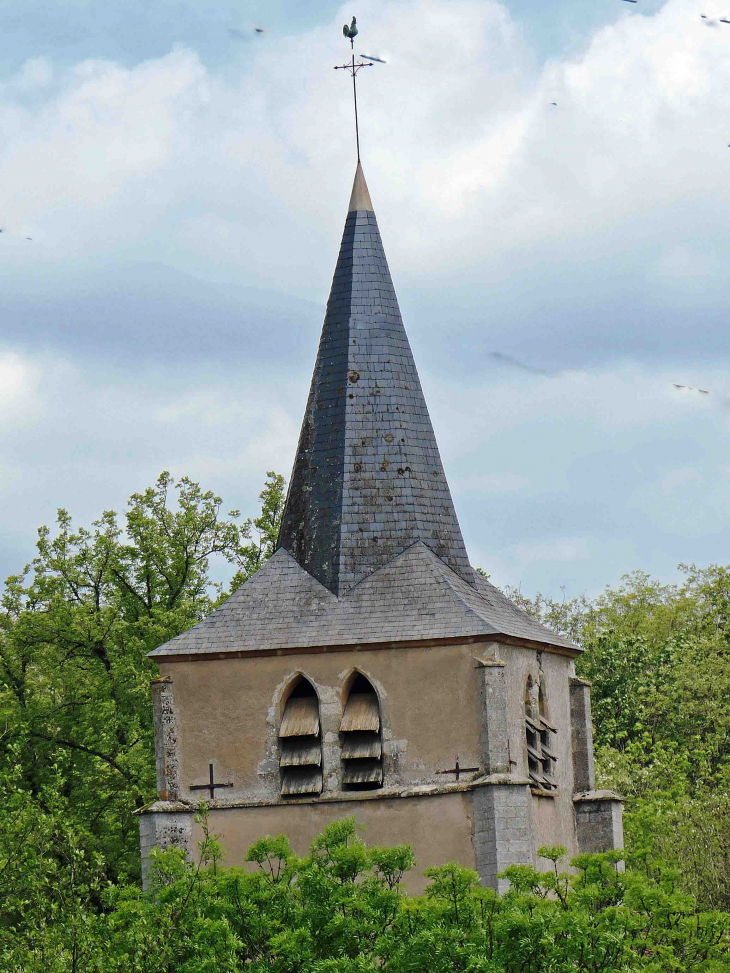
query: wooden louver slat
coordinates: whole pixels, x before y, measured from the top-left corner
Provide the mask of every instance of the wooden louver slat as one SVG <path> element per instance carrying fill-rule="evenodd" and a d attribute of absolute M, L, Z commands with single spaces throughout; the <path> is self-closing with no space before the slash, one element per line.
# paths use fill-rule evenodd
<path fill-rule="evenodd" d="M 308 766 L 321 766 L 322 755 L 318 737 L 307 736 L 303 737 L 290 737 L 283 740 L 281 746 L 280 767 Z"/>
<path fill-rule="evenodd" d="M 540 726 L 542 730 L 546 729 L 554 733 L 557 733 L 557 728 L 550 723 L 542 714 L 540 717 Z"/>
<path fill-rule="evenodd" d="M 343 775 L 343 784 L 382 783 L 383 779 L 383 771 L 382 762 L 378 759 L 360 759 L 348 761 L 345 765 Z"/>
<path fill-rule="evenodd" d="M 312 696 L 291 698 L 287 701 L 279 732 L 280 737 L 319 735 L 319 710 L 317 697 Z"/>
<path fill-rule="evenodd" d="M 281 792 L 282 796 L 305 794 L 317 794 L 322 792 L 322 774 L 319 768 L 313 767 L 286 768 L 283 772 Z"/>
<path fill-rule="evenodd" d="M 363 731 L 377 732 L 380 728 L 380 720 L 377 696 L 373 693 L 353 693 L 348 698 L 340 727 L 340 732 Z"/>
<path fill-rule="evenodd" d="M 382 744 L 378 733 L 360 731 L 355 731 L 346 734 L 343 739 L 342 750 L 342 759 L 378 758 L 382 757 Z"/>

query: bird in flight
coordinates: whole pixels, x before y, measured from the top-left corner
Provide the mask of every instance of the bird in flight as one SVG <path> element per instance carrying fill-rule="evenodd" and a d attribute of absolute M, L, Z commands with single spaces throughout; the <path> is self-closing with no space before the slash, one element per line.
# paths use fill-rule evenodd
<path fill-rule="evenodd" d="M 625 0 L 625 2 L 629 2 L 636 3 L 639 1 L 637 0 Z"/>
<path fill-rule="evenodd" d="M 5 233 L 7 234 L 7 230 L 5 226 L 0 226 L 0 234 Z M 13 236 L 19 235 L 15 232 L 15 231 L 11 230 L 10 234 L 8 235 Z M 25 239 L 32 242 L 32 238 L 26 235 Z"/>
<path fill-rule="evenodd" d="M 347 38 L 353 41 L 355 36 L 359 33 L 356 24 L 356 17 L 353 16 L 352 21 L 349 27 L 346 23 L 343 27 L 343 35 Z"/>
<path fill-rule="evenodd" d="M 493 351 L 488 353 L 491 358 L 505 365 L 517 368 L 521 370 L 540 375 L 551 376 L 553 373 L 547 371 L 524 363 L 510 355 Z"/>
<path fill-rule="evenodd" d="M 373 56 L 361 54 L 360 57 L 371 61 L 375 61 L 379 63 L 386 63 L 384 60 Z"/>
<path fill-rule="evenodd" d="M 710 391 L 689 386 L 681 385 L 673 382 L 673 387 L 677 389 L 686 389 L 696 391 L 703 394 L 710 394 Z"/>
<path fill-rule="evenodd" d="M 228 27 L 228 35 L 237 39 L 246 41 L 250 40 L 250 33 L 236 28 Z M 266 32 L 264 28 L 254 27 L 253 32 L 260 35 Z"/>

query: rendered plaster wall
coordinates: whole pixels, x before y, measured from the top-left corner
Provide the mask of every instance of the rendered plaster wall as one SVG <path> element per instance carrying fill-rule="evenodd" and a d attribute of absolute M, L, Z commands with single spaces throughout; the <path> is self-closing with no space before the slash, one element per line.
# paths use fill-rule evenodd
<path fill-rule="evenodd" d="M 247 849 L 257 840 L 267 834 L 286 833 L 298 855 L 305 853 L 314 837 L 330 822 L 354 815 L 358 824 L 363 827 L 362 836 L 368 845 L 383 845 L 410 844 L 414 851 L 418 863 L 403 883 L 411 894 L 420 894 L 429 882 L 423 875 L 423 868 L 454 860 L 474 868 L 472 796 L 468 791 L 443 795 L 406 798 L 400 797 L 341 802 L 309 803 L 300 807 L 289 804 L 257 808 L 236 808 L 213 810 L 210 815 L 211 830 L 218 834 L 226 854 L 223 864 L 228 867 L 244 864 Z M 193 842 L 200 841 L 199 826 L 194 825 Z"/>
<path fill-rule="evenodd" d="M 205 784 L 212 762 L 216 781 L 235 785 L 215 793 L 222 800 L 275 800 L 279 798 L 278 730 L 284 704 L 293 682 L 300 672 L 312 682 L 319 697 L 323 747 L 324 793 L 342 791 L 339 728 L 347 690 L 355 669 L 372 682 L 380 699 L 386 787 L 455 782 L 454 774 L 436 774 L 454 767 L 457 756 L 461 767 L 480 767 L 480 714 L 473 644 L 422 648 L 365 650 L 315 654 L 161 663 L 161 675 L 171 677 L 178 719 L 177 731 L 180 765 L 180 797 L 195 802 L 207 791 L 190 791 L 189 784 Z"/>
<path fill-rule="evenodd" d="M 572 742 L 570 715 L 570 678 L 574 675 L 572 660 L 557 654 L 501 644 L 498 650 L 500 660 L 506 663 L 505 670 L 507 685 L 507 717 L 511 771 L 521 777 L 527 777 L 528 769 L 524 715 L 524 698 L 528 675 L 532 675 L 533 680 L 541 679 L 547 706 L 546 713 L 548 719 L 558 732 L 551 735 L 551 748 L 558 758 L 553 775 L 558 787 L 551 797 L 530 796 L 530 808 L 534 856 L 539 847 L 545 845 L 565 845 L 569 857 L 578 853 L 573 800 L 574 792 Z"/>

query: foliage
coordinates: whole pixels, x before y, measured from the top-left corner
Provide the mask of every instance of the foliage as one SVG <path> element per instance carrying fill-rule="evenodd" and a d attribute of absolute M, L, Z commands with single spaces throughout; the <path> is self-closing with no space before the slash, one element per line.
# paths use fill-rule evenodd
<path fill-rule="evenodd" d="M 259 517 L 238 524 L 238 510 L 221 517 L 222 499 L 185 477 L 176 482 L 165 472 L 151 488 L 130 497 L 123 530 L 114 511 L 105 511 L 90 529 L 74 527 L 69 513 L 59 510 L 56 533 L 40 528 L 36 556 L 22 573 L 7 580 L 0 616 L 0 773 L 19 773 L 18 785 L 43 809 L 49 801 L 47 789 L 55 787 L 68 824 L 78 823 L 88 849 L 103 856 L 105 873 L 111 877 L 138 872 L 137 824 L 132 811 L 154 797 L 155 787 L 149 680 L 157 673 L 146 653 L 203 618 L 228 594 L 210 581 L 210 558 L 222 559 L 236 568 L 236 586 L 255 571 L 272 552 L 283 499 L 284 478 L 269 472 Z"/>
<path fill-rule="evenodd" d="M 705 973 L 726 969 L 730 956 L 730 914 L 699 911 L 692 897 L 677 891 L 673 875 L 639 869 L 619 870 L 617 853 L 580 856 L 573 861 L 577 875 L 560 871 L 564 848 L 541 848 L 539 854 L 553 865 L 545 872 L 517 865 L 503 873 L 512 885 L 504 896 L 480 885 L 476 873 L 454 862 L 425 870 L 430 882 L 423 897 L 408 897 L 401 888 L 402 877 L 414 864 L 409 847 L 366 848 L 350 818 L 332 823 L 314 841 L 307 856 L 298 858 L 284 835 L 262 838 L 248 851 L 249 868 L 220 868 L 221 848 L 208 829 L 205 805 L 200 805 L 198 819 L 204 834 L 197 863 L 188 863 L 175 848 L 156 855 L 152 890 L 143 894 L 134 886 L 110 886 L 102 893 L 104 908 L 95 912 L 82 909 L 91 891 L 98 891 L 98 879 L 86 870 L 71 894 L 70 864 L 58 878 L 64 905 L 52 921 L 39 921 L 32 936 L 22 937 L 13 925 L 0 926 L 0 961 L 8 973 L 57 973 L 78 970 L 118 973 L 129 970 L 151 973 L 264 973 L 459 973 L 515 973 L 561 970 L 596 973 L 692 969 Z M 32 906 L 49 919 L 56 894 L 33 898 Z"/>
<path fill-rule="evenodd" d="M 532 601 L 522 598 L 522 607 L 541 620 L 572 636 L 586 651 L 577 664 L 578 672 L 591 681 L 594 736 L 600 781 L 628 797 L 625 820 L 627 843 L 654 861 L 667 861 L 680 869 L 680 883 L 706 906 L 730 909 L 730 623 L 730 570 L 724 567 L 679 566 L 686 577 L 682 585 L 663 585 L 640 572 L 626 576 L 618 589 L 607 589 L 592 603 L 583 597 L 561 604 L 539 596 Z"/>

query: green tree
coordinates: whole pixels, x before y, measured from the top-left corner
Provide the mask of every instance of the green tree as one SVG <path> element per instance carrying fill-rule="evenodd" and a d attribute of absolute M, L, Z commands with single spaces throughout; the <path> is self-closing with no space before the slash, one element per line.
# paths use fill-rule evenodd
<path fill-rule="evenodd" d="M 591 680 L 595 745 L 599 780 L 627 796 L 625 823 L 627 843 L 650 860 L 668 862 L 679 868 L 679 881 L 707 906 L 730 909 L 730 733 L 730 570 L 715 565 L 705 568 L 679 566 L 686 577 L 682 585 L 662 585 L 641 571 L 625 576 L 617 589 L 608 588 L 593 601 L 582 598 L 559 604 L 538 595 L 533 601 L 522 597 L 522 605 L 530 613 L 573 637 L 586 651 L 576 663 L 579 673 Z"/>
<path fill-rule="evenodd" d="M 115 512 L 105 511 L 90 529 L 74 526 L 67 511 L 59 511 L 56 531 L 40 528 L 36 556 L 23 573 L 7 580 L 0 618 L 0 773 L 21 760 L 23 785 L 42 807 L 49 781 L 62 778 L 59 798 L 66 802 L 69 819 L 81 823 L 92 848 L 103 856 L 108 876 L 138 873 L 137 826 L 132 811 L 155 796 L 153 742 L 149 682 L 156 670 L 146 653 L 199 621 L 232 590 L 210 581 L 211 558 L 221 559 L 235 570 L 238 585 L 260 567 L 273 550 L 283 499 L 283 478 L 269 472 L 259 517 L 239 523 L 239 511 L 222 516 L 222 499 L 185 477 L 176 482 L 164 472 L 154 486 L 130 498 L 123 529 Z"/>
<path fill-rule="evenodd" d="M 502 896 L 480 885 L 477 874 L 454 861 L 425 870 L 431 881 L 423 897 L 408 897 L 401 887 L 401 879 L 414 862 L 409 848 L 366 848 L 351 819 L 333 822 L 313 841 L 308 856 L 297 858 L 284 835 L 264 837 L 248 851 L 253 870 L 220 868 L 220 847 L 208 830 L 204 805 L 199 814 L 204 833 L 199 859 L 191 864 L 174 849 L 157 855 L 152 891 L 143 895 L 137 888 L 111 888 L 106 897 L 107 910 L 92 921 L 85 945 L 90 970 L 156 973 L 265 973 L 528 973 L 569 970 L 575 973 L 667 973 L 691 969 L 704 973 L 720 973 L 730 962 L 730 914 L 699 910 L 693 897 L 677 890 L 676 875 L 641 863 L 619 870 L 619 853 L 577 856 L 570 875 L 561 870 L 563 848 L 539 849 L 548 867 L 545 871 L 519 865 L 505 870 L 512 887 Z M 68 942 L 72 941 L 73 925 L 68 923 Z"/>

